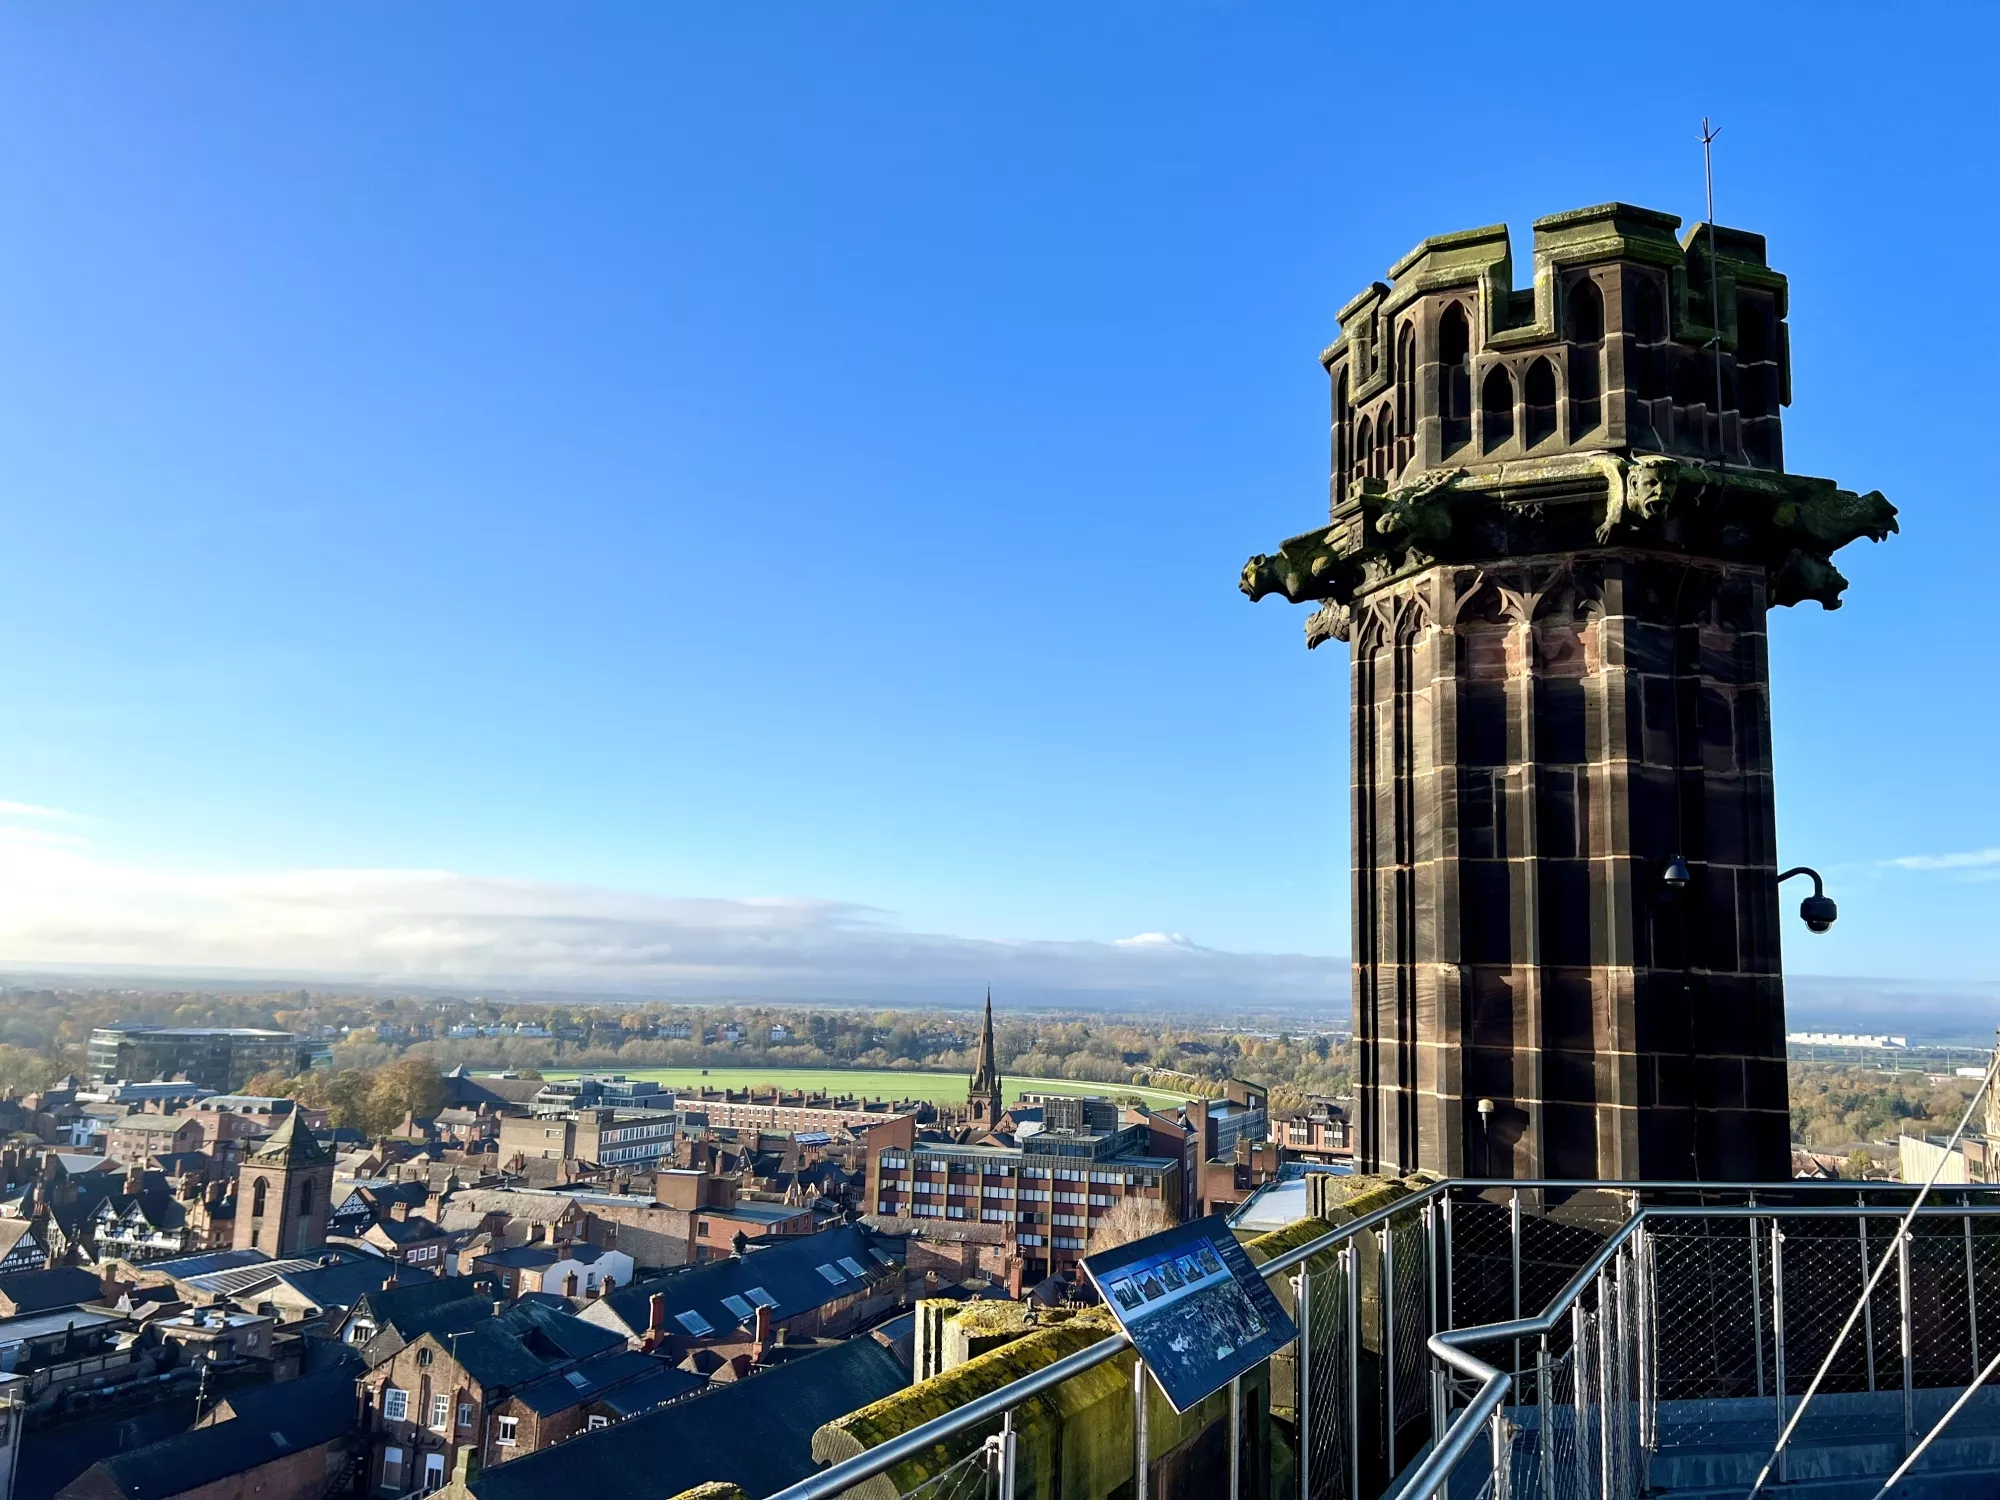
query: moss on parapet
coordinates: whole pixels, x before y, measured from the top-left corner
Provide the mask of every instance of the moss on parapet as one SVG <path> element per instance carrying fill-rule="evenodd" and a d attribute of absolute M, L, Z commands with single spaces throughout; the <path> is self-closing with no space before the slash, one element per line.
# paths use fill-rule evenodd
<path fill-rule="evenodd" d="M 1036 1324 L 1008 1342 L 824 1426 L 813 1435 L 813 1455 L 817 1461 L 837 1463 L 956 1410 L 989 1393 L 1116 1333 L 1116 1324 L 1107 1311 L 1097 1308 L 1072 1312 L 1058 1321 L 1049 1321 L 1047 1312 L 1035 1317 Z M 857 1500 L 887 1500 L 930 1478 L 980 1446 L 990 1429 L 983 1427 L 938 1444 L 928 1452 L 849 1492 Z M 958 1319 L 975 1319 L 985 1336 L 1002 1336 L 1032 1316 L 1026 1304 L 993 1302 L 969 1305 Z M 1024 1444 L 1042 1412 L 1024 1408 L 1015 1414 Z M 1066 1384 L 1063 1390 L 1100 1372 L 1092 1371 Z M 1028 1406 L 1045 1407 L 1049 1397 Z"/>
<path fill-rule="evenodd" d="M 681 1492 L 669 1500 L 746 1500 L 745 1492 L 736 1484 L 723 1481 L 710 1481 Z"/>
<path fill-rule="evenodd" d="M 1130 1483 L 1134 1355 L 1127 1351 L 1015 1408 L 1019 1500 L 1103 1500 Z M 823 1463 L 839 1462 L 921 1426 L 1116 1333 L 1116 1323 L 1105 1309 L 1094 1308 L 1073 1312 L 1066 1319 L 1034 1328 L 1009 1342 L 818 1429 L 813 1438 L 813 1457 Z M 851 1500 L 893 1500 L 975 1452 L 999 1425 L 997 1419 L 955 1437 L 847 1492 Z M 1226 1394 L 1218 1393 L 1184 1413 L 1175 1413 L 1154 1382 L 1148 1381 L 1149 1452 L 1156 1457 L 1178 1450 L 1209 1424 L 1226 1420 Z M 1008 1307 L 1023 1311 L 1020 1304 L 994 1304 L 984 1315 L 994 1327 L 1004 1326 Z"/>

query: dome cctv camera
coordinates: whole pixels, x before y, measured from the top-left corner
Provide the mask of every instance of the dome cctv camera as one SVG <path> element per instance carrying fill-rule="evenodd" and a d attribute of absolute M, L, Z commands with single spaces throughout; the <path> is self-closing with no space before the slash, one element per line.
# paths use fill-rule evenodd
<path fill-rule="evenodd" d="M 1802 901 L 1798 913 L 1811 933 L 1822 934 L 1828 931 L 1837 919 L 1838 911 L 1834 901 L 1825 896 L 1821 876 L 1809 867 L 1796 867 L 1776 877 L 1779 884 L 1796 876 L 1803 875 L 1810 877 L 1814 887 L 1813 894 Z"/>

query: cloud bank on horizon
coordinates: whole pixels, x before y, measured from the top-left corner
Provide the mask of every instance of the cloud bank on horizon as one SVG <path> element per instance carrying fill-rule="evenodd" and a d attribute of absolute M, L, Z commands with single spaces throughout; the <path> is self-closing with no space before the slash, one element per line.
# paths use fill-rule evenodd
<path fill-rule="evenodd" d="M 417 869 L 312 869 L 221 875 L 145 868 L 102 860 L 75 843 L 55 843 L 0 826 L 0 960 L 44 966 L 116 966 L 166 972 L 239 971 L 447 985 L 469 983 L 607 990 L 634 987 L 691 998 L 862 999 L 1004 987 L 1025 1000 L 1198 1004 L 1224 1010 L 1347 1008 L 1347 960 L 1337 957 L 1236 953 L 1204 948 L 1178 933 L 1143 933 L 1119 941 L 997 941 L 907 931 L 873 908 L 834 900 L 691 898 Z"/>

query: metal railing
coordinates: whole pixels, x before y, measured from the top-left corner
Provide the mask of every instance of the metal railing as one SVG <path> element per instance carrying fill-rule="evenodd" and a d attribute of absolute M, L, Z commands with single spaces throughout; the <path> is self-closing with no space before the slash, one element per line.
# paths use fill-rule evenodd
<path fill-rule="evenodd" d="M 1407 1500 L 1447 1495 L 1628 1497 L 1712 1485 L 1750 1486 L 1762 1467 L 1775 1464 L 1775 1479 L 1899 1480 L 1954 1420 L 1966 1435 L 1955 1470 L 2000 1487 L 2000 1408 L 1989 1404 L 1976 1428 L 1961 1417 L 1999 1362 L 1981 1359 L 1980 1304 L 1987 1308 L 1986 1353 L 1996 1351 L 1993 1301 L 2000 1296 L 2000 1201 L 1916 1207 L 1912 1214 L 1896 1204 L 1642 1206 L 1535 1316 L 1434 1333 L 1428 1346 L 1441 1366 L 1465 1381 L 1463 1406 L 1398 1491 Z M 1897 1281 L 1867 1299 L 1865 1335 L 1848 1352 L 1833 1331 L 1868 1284 L 1872 1254 L 1894 1247 Z M 1818 1417 L 1787 1450 L 1777 1440 L 1799 1426 L 1802 1399 L 1823 1391 Z M 1527 1343 L 1535 1349 L 1531 1366 L 1500 1358 Z"/>
<path fill-rule="evenodd" d="M 1845 1313 L 1917 1185 L 1804 1180 L 1776 1183 L 1461 1181 L 1435 1183 L 1264 1262 L 1258 1270 L 1294 1311 L 1300 1334 L 1269 1374 L 1269 1427 L 1286 1463 L 1259 1462 L 1264 1484 L 1246 1485 L 1243 1383 L 1228 1390 L 1228 1493 L 1316 1500 L 1372 1500 L 1394 1485 L 1399 1496 L 1637 1496 L 1661 1457 L 1776 1432 L 1831 1342 L 1824 1309 Z M 1936 1187 L 1899 1290 L 1888 1289 L 1829 1391 L 1903 1395 L 1901 1457 L 1915 1444 L 1918 1395 L 1940 1383 L 1930 1347 L 1945 1326 L 1934 1224 L 1955 1223 L 1964 1283 L 1967 1357 L 2000 1353 L 2000 1188 L 1955 1183 Z M 1117 1332 L 781 1490 L 772 1500 L 830 1500 L 919 1459 L 938 1467 L 908 1489 L 871 1483 L 870 1496 L 936 1500 L 973 1494 L 1009 1500 L 1022 1492 L 1017 1439 L 1020 1409 L 1133 1349 Z M 1148 1427 L 1150 1375 L 1134 1360 L 1129 1412 L 1132 1496 L 1148 1500 L 1149 1466 L 1160 1459 Z"/>

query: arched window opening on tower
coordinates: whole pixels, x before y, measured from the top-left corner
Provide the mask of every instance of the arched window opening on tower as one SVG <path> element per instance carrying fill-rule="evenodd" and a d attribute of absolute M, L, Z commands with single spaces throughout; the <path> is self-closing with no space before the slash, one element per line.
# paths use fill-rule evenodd
<path fill-rule="evenodd" d="M 308 1216 L 312 1213 L 314 1204 L 314 1182 L 309 1178 L 300 1181 L 298 1195 L 298 1213 L 302 1216 Z"/>
<path fill-rule="evenodd" d="M 1468 318 L 1462 305 L 1455 301 L 1446 308 L 1438 322 L 1437 343 L 1441 451 L 1448 456 L 1464 447 L 1471 441 L 1470 331 Z"/>
<path fill-rule="evenodd" d="M 1662 347 L 1667 337 L 1664 299 L 1657 279 L 1650 275 L 1639 275 L 1634 289 L 1632 324 L 1635 342 L 1642 347 L 1635 352 L 1636 373 L 1632 383 L 1640 400 L 1655 400 L 1667 393 L 1667 373 L 1668 351 Z"/>
<path fill-rule="evenodd" d="M 1602 294 L 1595 281 L 1587 275 L 1573 284 L 1569 293 L 1567 313 L 1569 343 L 1568 370 L 1570 441 L 1575 442 L 1602 422 L 1602 345 L 1604 326 Z"/>
<path fill-rule="evenodd" d="M 1363 417 L 1358 425 L 1356 439 L 1356 465 L 1355 469 L 1357 481 L 1367 474 L 1369 461 L 1372 454 L 1372 424 L 1368 418 Z"/>
<path fill-rule="evenodd" d="M 1395 438 L 1394 409 L 1392 405 L 1385 405 L 1379 411 L 1376 424 L 1376 451 L 1375 472 L 1386 479 L 1393 477 L 1394 471 L 1393 455 Z"/>
<path fill-rule="evenodd" d="M 1482 385 L 1483 449 L 1489 453 L 1511 441 L 1514 431 L 1514 388 L 1512 378 L 1505 367 L 1496 365 L 1489 372 Z"/>
<path fill-rule="evenodd" d="M 1334 431 L 1334 448 L 1332 468 L 1336 489 L 1335 502 L 1342 500 L 1350 483 L 1350 452 L 1349 427 L 1351 415 L 1348 409 L 1348 387 L 1346 370 L 1343 366 L 1335 382 L 1333 409 Z"/>
<path fill-rule="evenodd" d="M 268 1188 L 268 1179 L 259 1176 L 255 1181 L 252 1197 L 251 1215 L 253 1218 L 260 1217 L 265 1213 Z"/>
<path fill-rule="evenodd" d="M 1394 472 L 1400 474 L 1407 466 L 1413 453 L 1417 414 L 1416 387 L 1415 330 L 1413 321 L 1405 320 L 1401 325 L 1397 345 L 1397 419 L 1394 464 Z"/>
<path fill-rule="evenodd" d="M 1557 429 L 1557 387 L 1553 368 L 1547 358 L 1537 358 L 1526 371 L 1523 382 L 1524 414 L 1524 443 L 1531 448 L 1553 436 Z"/>
<path fill-rule="evenodd" d="M 1740 295 L 1737 306 L 1738 339 L 1735 363 L 1739 376 L 1743 447 L 1751 462 L 1767 466 L 1775 462 L 1776 421 L 1779 406 L 1780 384 L 1774 305 L 1767 297 Z"/>

